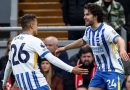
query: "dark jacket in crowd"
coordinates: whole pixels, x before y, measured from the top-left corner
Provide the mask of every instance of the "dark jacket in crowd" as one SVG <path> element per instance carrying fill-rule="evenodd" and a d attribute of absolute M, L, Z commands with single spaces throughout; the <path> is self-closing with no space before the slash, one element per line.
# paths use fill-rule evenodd
<path fill-rule="evenodd" d="M 84 15 L 84 6 L 86 3 L 98 1 L 96 0 L 61 0 L 63 12 L 63 16 L 65 24 L 68 25 L 68 24 L 74 26 L 79 25 L 82 26 L 80 25 L 85 25 L 83 17 Z"/>
<path fill-rule="evenodd" d="M 2 82 L 4 75 L 4 73 L 8 59 L 8 55 L 1 57 L 0 60 L 0 90 L 2 90 Z"/>

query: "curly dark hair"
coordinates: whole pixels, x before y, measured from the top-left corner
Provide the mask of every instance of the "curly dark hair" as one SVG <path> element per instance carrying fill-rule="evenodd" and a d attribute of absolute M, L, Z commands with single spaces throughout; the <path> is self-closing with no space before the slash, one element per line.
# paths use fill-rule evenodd
<path fill-rule="evenodd" d="M 92 53 L 93 58 L 94 57 L 91 47 L 87 45 L 86 45 L 82 47 L 81 47 L 78 53 L 78 57 L 80 58 L 82 54 L 88 53 Z"/>
<path fill-rule="evenodd" d="M 93 3 L 87 3 L 89 4 L 85 4 L 84 9 L 86 9 L 92 14 L 95 16 L 97 16 L 98 23 L 99 22 L 103 22 L 104 16 L 102 8 L 98 5 Z"/>

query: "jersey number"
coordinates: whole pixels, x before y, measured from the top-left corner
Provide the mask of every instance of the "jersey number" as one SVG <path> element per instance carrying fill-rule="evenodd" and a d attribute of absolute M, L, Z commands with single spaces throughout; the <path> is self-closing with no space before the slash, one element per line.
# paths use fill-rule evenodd
<path fill-rule="evenodd" d="M 17 48 L 15 44 L 12 44 L 11 46 L 11 50 L 14 49 L 13 58 L 12 56 L 12 61 L 13 65 L 16 65 L 20 63 L 21 61 L 21 63 L 25 63 L 29 60 L 30 56 L 28 52 L 25 50 L 23 50 L 23 48 L 25 44 L 26 43 L 22 43 L 19 50 L 17 50 Z M 18 60 L 15 60 L 15 57 L 18 52 Z M 25 58 L 23 60 L 22 55 L 25 55 Z"/>
<path fill-rule="evenodd" d="M 107 80 L 108 85 L 109 89 L 111 87 L 116 87 L 117 85 L 114 79 L 110 80 Z"/>

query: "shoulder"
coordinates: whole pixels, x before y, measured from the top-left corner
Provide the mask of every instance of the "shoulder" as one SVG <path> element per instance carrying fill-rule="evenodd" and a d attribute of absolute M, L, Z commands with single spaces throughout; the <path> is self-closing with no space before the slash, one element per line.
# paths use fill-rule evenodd
<path fill-rule="evenodd" d="M 113 30 L 114 30 L 111 26 L 105 23 L 104 24 L 104 28 L 102 28 L 106 31 L 104 32 L 109 32 Z"/>
<path fill-rule="evenodd" d="M 39 38 L 34 36 L 30 36 L 31 41 L 35 43 L 36 44 L 37 42 L 41 42 L 43 41 Z"/>

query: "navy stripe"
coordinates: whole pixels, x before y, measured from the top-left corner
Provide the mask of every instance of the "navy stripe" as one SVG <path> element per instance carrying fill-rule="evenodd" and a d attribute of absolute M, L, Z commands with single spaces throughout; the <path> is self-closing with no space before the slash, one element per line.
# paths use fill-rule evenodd
<path fill-rule="evenodd" d="M 99 39 L 99 32 L 97 32 L 96 39 L 97 46 L 100 46 Z"/>
<path fill-rule="evenodd" d="M 21 89 L 22 89 L 21 82 L 20 84 L 19 74 L 16 74 L 16 78 L 18 85 L 20 88 Z"/>
<path fill-rule="evenodd" d="M 99 29 L 98 30 L 96 37 L 97 46 L 100 46 L 99 38 L 99 34 L 102 29 L 102 27 Z M 100 26 L 103 26 L 103 22 L 102 25 Z"/>
<path fill-rule="evenodd" d="M 99 27 L 98 26 L 97 30 L 101 30 L 104 24 L 102 22 Z"/>
<path fill-rule="evenodd" d="M 107 60 L 104 54 L 101 55 L 105 64 L 105 71 L 108 71 L 108 67 Z"/>
<path fill-rule="evenodd" d="M 90 42 L 90 37 L 91 29 L 89 29 L 89 33 L 88 40 L 88 44 L 91 45 Z"/>
<path fill-rule="evenodd" d="M 110 65 L 111 70 L 114 70 L 115 72 L 115 68 L 113 66 L 111 58 L 109 49 L 105 39 L 104 33 L 105 29 L 103 29 L 102 32 L 102 42 L 104 46 L 108 56 L 109 57 Z"/>
<path fill-rule="evenodd" d="M 51 90 L 48 85 L 45 85 L 39 88 L 33 89 L 36 90 Z"/>
<path fill-rule="evenodd" d="M 97 54 L 96 57 L 97 62 L 98 61 L 101 72 L 102 70 L 102 66 L 100 65 L 102 65 L 99 57 L 98 56 Z"/>
<path fill-rule="evenodd" d="M 36 88 L 39 88 L 40 87 L 36 74 L 34 70 L 32 73 L 34 81 L 36 85 Z"/>
<path fill-rule="evenodd" d="M 30 78 L 29 77 L 29 73 L 27 71 L 25 74 L 27 79 L 27 83 L 28 83 L 30 89 L 33 90 L 33 89 Z"/>
<path fill-rule="evenodd" d="M 44 56 L 49 53 L 51 52 L 47 51 L 43 53 L 43 54 L 39 57 L 44 58 Z"/>
<path fill-rule="evenodd" d="M 24 89 L 27 90 L 27 89 L 24 78 L 23 73 L 21 73 L 21 77 Z"/>
<path fill-rule="evenodd" d="M 94 42 L 95 32 L 92 32 L 92 45 L 95 46 L 95 40 Z"/>

